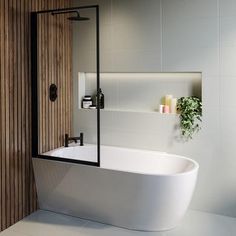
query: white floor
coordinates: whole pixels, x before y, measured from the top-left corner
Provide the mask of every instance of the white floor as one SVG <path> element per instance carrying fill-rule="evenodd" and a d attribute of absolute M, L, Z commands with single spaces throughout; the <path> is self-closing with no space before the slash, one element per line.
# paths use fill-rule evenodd
<path fill-rule="evenodd" d="M 0 236 L 135 236 L 133 235 L 142 236 L 213 236 L 236 236 L 236 218 L 233 218 L 196 211 L 189 211 L 186 216 L 181 226 L 178 227 L 171 231 L 159 232 L 147 232 L 133 231 L 102 224 L 81 219 L 51 212 L 39 210 L 14 225 L 1 233 Z"/>

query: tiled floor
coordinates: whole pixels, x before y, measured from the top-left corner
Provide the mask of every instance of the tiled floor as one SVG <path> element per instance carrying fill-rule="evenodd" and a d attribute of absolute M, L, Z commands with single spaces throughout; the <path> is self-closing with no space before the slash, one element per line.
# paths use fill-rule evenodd
<path fill-rule="evenodd" d="M 233 218 L 217 215 L 195 211 L 189 211 L 184 220 L 182 225 L 173 230 L 164 232 L 146 232 L 132 231 L 124 229 L 89 221 L 77 218 L 45 211 L 39 210 L 1 233 L 0 236 L 135 236 L 133 235 L 142 236 L 213 236 L 236 236 L 236 218 Z"/>

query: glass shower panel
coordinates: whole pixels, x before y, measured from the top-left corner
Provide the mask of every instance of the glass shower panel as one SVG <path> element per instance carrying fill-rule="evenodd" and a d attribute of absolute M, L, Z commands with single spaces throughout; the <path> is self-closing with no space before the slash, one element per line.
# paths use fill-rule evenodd
<path fill-rule="evenodd" d="M 92 165 L 98 165 L 98 129 L 99 121 L 96 107 L 97 79 L 98 58 L 97 53 L 97 21 L 96 17 L 97 11 L 96 6 L 85 10 L 82 6 L 82 9 L 63 9 L 37 13 L 37 80 L 38 132 L 38 157 Z M 86 80 L 84 76 L 84 72 L 92 72 L 96 74 L 94 78 Z M 84 57 L 85 53 L 88 56 Z"/>
<path fill-rule="evenodd" d="M 95 102 L 96 98 L 97 86 L 97 61 L 96 26 L 96 13 L 94 9 L 80 9 L 80 15 L 87 18 L 88 16 L 89 20 L 78 22 L 74 22 L 72 25 L 73 32 L 72 49 L 72 63 L 73 67 L 72 71 L 73 75 L 73 135 L 78 136 L 81 132 L 84 134 L 84 138 L 85 148 L 89 148 L 90 152 L 86 158 L 89 161 L 94 162 L 98 162 L 98 146 L 97 148 L 98 140 L 98 130 L 97 111 Z M 95 78 L 89 79 L 85 77 L 85 72 L 92 72 L 96 74 Z"/>

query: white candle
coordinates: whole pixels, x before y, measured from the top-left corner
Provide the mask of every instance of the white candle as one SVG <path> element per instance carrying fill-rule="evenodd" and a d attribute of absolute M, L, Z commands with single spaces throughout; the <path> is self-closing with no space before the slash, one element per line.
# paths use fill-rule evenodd
<path fill-rule="evenodd" d="M 171 109 L 170 109 L 172 114 L 176 114 L 177 110 L 176 112 L 177 100 L 177 98 L 172 98 L 171 101 Z"/>
<path fill-rule="evenodd" d="M 167 105 L 165 105 L 164 108 L 164 113 L 170 113 L 170 107 Z"/>
<path fill-rule="evenodd" d="M 166 95 L 165 98 L 165 105 L 171 107 L 171 101 L 173 97 L 172 95 Z"/>
<path fill-rule="evenodd" d="M 160 113 L 164 113 L 164 105 L 160 105 L 159 107 L 159 111 Z"/>

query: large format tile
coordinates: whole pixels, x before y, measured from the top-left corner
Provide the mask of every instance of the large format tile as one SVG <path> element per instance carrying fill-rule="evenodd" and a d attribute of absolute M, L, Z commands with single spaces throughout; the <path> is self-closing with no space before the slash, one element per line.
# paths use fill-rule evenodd
<path fill-rule="evenodd" d="M 206 18 L 200 19 L 202 18 L 179 19 L 174 16 L 170 18 L 165 16 L 166 12 L 164 10 L 163 15 L 163 45 L 164 49 L 169 46 L 192 48 L 202 48 L 217 47 L 219 44 L 219 34 L 218 23 L 217 18 Z"/>
<path fill-rule="evenodd" d="M 219 0 L 219 5 L 220 15 L 221 17 L 228 16 L 235 16 L 236 14 L 236 1 L 234 0 Z"/>
<path fill-rule="evenodd" d="M 163 49 L 163 70 L 168 72 L 172 71 L 179 72 L 203 72 L 204 76 L 218 76 L 219 74 L 218 67 L 219 69 L 219 51 L 217 47 L 202 48 L 186 47 L 179 47 L 175 46 L 173 47 L 170 45 L 166 45 Z"/>
<path fill-rule="evenodd" d="M 236 132 L 235 125 L 235 111 L 236 105 L 234 97 L 234 93 L 236 70 L 236 32 L 235 28 L 236 14 L 236 0 L 151 0 L 147 1 L 137 0 L 78 0 L 74 2 L 85 5 L 97 3 L 101 4 L 101 64 L 102 70 L 118 72 L 132 72 L 169 71 L 198 71 L 203 72 L 203 117 L 202 130 L 188 143 L 171 142 L 167 133 L 171 133 L 169 123 L 163 117 L 141 114 L 118 114 L 102 113 L 101 117 L 102 143 L 161 150 L 188 156 L 199 162 L 200 166 L 200 171 L 196 193 L 192 202 L 192 207 L 235 216 L 236 203 L 235 184 L 235 136 Z M 106 98 L 110 100 L 112 96 L 117 104 L 107 101 L 109 106 L 128 108 L 123 91 L 135 94 L 137 90 L 140 100 L 144 100 L 136 82 L 132 86 L 120 86 L 119 90 L 114 93 L 105 91 Z M 95 69 L 94 51 L 87 46 L 89 41 L 84 40 L 80 45 L 79 57 L 80 70 L 90 71 Z M 85 136 L 96 143 L 96 128 L 95 123 L 96 113 L 92 119 L 85 113 L 77 117 L 80 130 L 88 131 Z M 210 227 L 206 226 L 196 230 L 196 233 L 181 229 L 179 235 L 205 235 L 208 229 L 209 236 L 215 232 Z M 85 38 L 92 34 L 84 25 L 80 24 Z M 131 107 L 139 108 L 140 103 L 134 100 Z M 140 88 L 153 89 L 148 83 L 140 86 Z M 228 232 L 219 230 L 220 235 L 235 235 Z M 124 100 L 119 105 L 117 96 L 123 96 Z M 103 89 L 108 90 L 111 84 Z M 131 87 L 130 92 L 127 87 Z"/>
<path fill-rule="evenodd" d="M 220 33 L 221 47 L 236 47 L 236 40 L 235 42 L 236 34 L 236 30 L 235 26 L 236 18 L 236 14 L 233 16 L 221 17 L 220 20 Z"/>
<path fill-rule="evenodd" d="M 220 56 L 221 54 L 220 63 L 220 72 L 222 76 L 230 77 L 233 76 L 235 77 L 236 75 L 236 68 L 235 64 L 236 58 L 236 46 L 232 46 L 228 47 L 221 47 L 220 50 Z"/>
<path fill-rule="evenodd" d="M 220 104 L 220 77 L 218 76 L 213 77 L 207 76 L 203 76 L 202 83 L 202 96 L 203 106 L 204 112 L 209 110 L 210 109 L 219 108 Z"/>
<path fill-rule="evenodd" d="M 234 116 L 236 113 L 235 111 L 236 107 L 235 91 L 236 85 L 236 77 L 222 77 L 220 82 L 221 86 L 220 95 L 220 104 L 222 109 L 231 109 L 230 116 L 233 114 Z"/>
<path fill-rule="evenodd" d="M 169 18 L 173 18 L 173 17 L 177 19 L 182 18 L 193 18 L 197 19 L 201 18 L 216 17 L 218 16 L 218 0 L 186 0 L 188 1 L 182 0 L 163 0 L 162 3 L 163 10 L 166 12 L 166 16 Z M 235 0 L 230 0 L 233 1 Z"/>
<path fill-rule="evenodd" d="M 112 51 L 113 59 L 112 71 L 115 72 L 157 72 L 161 71 L 161 52 L 158 47 L 156 48 L 155 46 L 155 49 L 145 50 L 130 50 L 126 49 L 122 50 L 116 50 L 116 49 Z"/>

